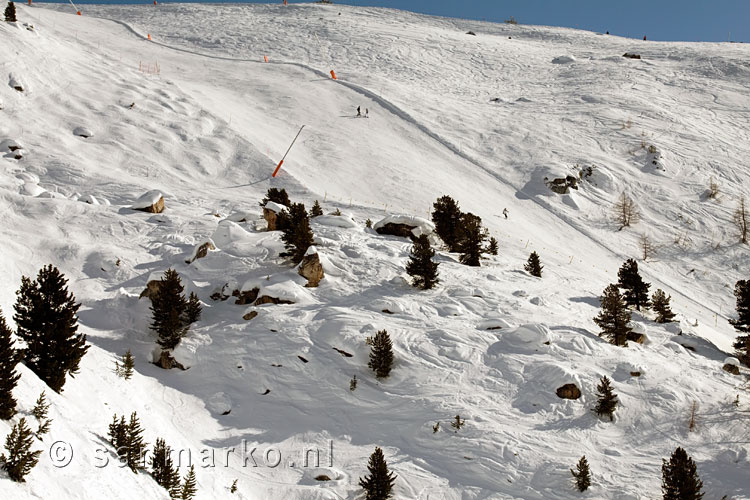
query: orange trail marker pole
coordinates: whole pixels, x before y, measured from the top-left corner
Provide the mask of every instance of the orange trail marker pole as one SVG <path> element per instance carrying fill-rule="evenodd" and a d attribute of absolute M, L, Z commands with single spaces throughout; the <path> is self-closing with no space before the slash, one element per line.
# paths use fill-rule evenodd
<path fill-rule="evenodd" d="M 279 163 L 271 176 L 275 178 L 281 167 L 284 161 L 284 160 L 290 151 L 297 139 L 301 133 L 305 125 L 302 125 L 302 126 L 295 137 L 291 144 Z"/>
<path fill-rule="evenodd" d="M 332 79 L 337 80 L 337 78 L 335 74 L 334 70 L 331 70 L 330 73 L 332 77 Z"/>
<path fill-rule="evenodd" d="M 151 40 L 151 35 L 149 34 L 147 34 L 147 37 L 150 42 Z"/>
<path fill-rule="evenodd" d="M 264 55 L 264 60 L 267 64 L 269 62 L 268 57 Z"/>

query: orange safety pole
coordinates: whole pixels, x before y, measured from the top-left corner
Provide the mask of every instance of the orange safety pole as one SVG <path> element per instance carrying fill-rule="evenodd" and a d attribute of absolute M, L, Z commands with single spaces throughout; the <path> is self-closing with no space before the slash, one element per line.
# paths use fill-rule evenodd
<path fill-rule="evenodd" d="M 264 59 L 267 64 L 269 62 L 268 57 L 264 55 Z"/>
<path fill-rule="evenodd" d="M 150 42 L 151 40 L 151 35 L 149 34 L 147 34 L 147 37 Z"/>
<path fill-rule="evenodd" d="M 272 175 L 272 177 L 276 177 L 286 157 L 294 144 L 301 133 L 301 132 L 305 125 L 303 125 L 300 129 L 284 155 L 274 171 Z"/>
<path fill-rule="evenodd" d="M 330 73 L 332 77 L 332 79 L 336 80 L 337 78 L 333 69 L 332 71 L 331 69 Z"/>
<path fill-rule="evenodd" d="M 78 10 L 77 13 L 78 16 L 81 16 L 82 15 L 80 10 Z"/>

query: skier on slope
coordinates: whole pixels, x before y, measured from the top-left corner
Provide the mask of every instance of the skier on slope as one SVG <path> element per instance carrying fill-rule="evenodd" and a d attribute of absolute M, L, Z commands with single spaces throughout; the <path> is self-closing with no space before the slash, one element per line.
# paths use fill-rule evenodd
<path fill-rule="evenodd" d="M 357 117 L 361 117 L 361 110 L 359 105 L 357 108 Z"/>

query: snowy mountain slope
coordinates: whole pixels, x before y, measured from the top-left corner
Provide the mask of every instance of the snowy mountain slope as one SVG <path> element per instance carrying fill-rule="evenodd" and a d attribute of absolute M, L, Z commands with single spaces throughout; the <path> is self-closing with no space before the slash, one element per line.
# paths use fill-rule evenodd
<path fill-rule="evenodd" d="M 379 444 L 398 475 L 398 498 L 573 498 L 568 469 L 583 453 L 591 460 L 595 484 L 589 498 L 652 498 L 658 495 L 660 459 L 682 444 L 695 457 L 710 496 L 747 497 L 744 415 L 730 405 L 744 380 L 719 370 L 726 354 L 734 334 L 724 320 L 733 307 L 730 285 L 747 273 L 747 250 L 737 245 L 725 222 L 747 177 L 745 122 L 746 48 L 706 44 L 646 44 L 567 30 L 457 22 L 390 11 L 352 8 L 170 5 L 158 7 L 92 7 L 85 12 L 118 19 L 120 23 L 20 7 L 20 18 L 35 25 L 35 31 L 0 25 L 11 49 L 2 69 L 26 81 L 24 94 L 3 86 L 0 133 L 24 144 L 23 160 L 2 160 L 4 230 L 8 241 L 1 306 L 9 317 L 18 282 L 49 261 L 62 268 L 82 303 L 81 323 L 93 346 L 78 375 L 53 402 L 53 431 L 44 444 L 65 439 L 77 450 L 72 465 L 57 470 L 45 456 L 23 486 L 0 481 L 13 498 L 42 497 L 51 489 L 71 498 L 160 494 L 151 479 L 112 467 L 93 469 L 94 451 L 113 415 L 139 411 L 150 443 L 162 435 L 177 449 L 234 448 L 229 467 L 198 468 L 199 498 L 232 498 L 227 489 L 235 477 L 245 498 L 355 498 L 368 454 Z M 409 242 L 365 232 L 363 221 L 392 210 L 425 216 L 434 198 L 447 192 L 481 217 L 501 242 L 501 255 L 479 270 L 460 266 L 453 255 L 441 254 L 443 284 L 436 292 L 418 293 L 402 281 Z M 647 229 L 666 243 L 688 223 L 693 246 L 685 250 L 670 245 L 642 268 L 649 279 L 672 294 L 684 334 L 638 317 L 651 342 L 624 350 L 601 342 L 591 318 L 598 312 L 598 296 L 625 257 L 636 255 L 637 232 Z M 300 289 L 281 258 L 278 234 L 257 231 L 254 223 L 218 224 L 232 210 L 254 210 L 268 186 L 286 187 L 293 199 L 351 211 L 359 228 L 313 225 L 329 276 L 318 289 Z M 146 299 L 136 300 L 150 275 L 173 265 L 206 304 L 203 319 L 177 351 L 191 370 L 165 372 L 147 363 L 154 345 Z M 303 297 L 296 305 L 248 307 L 208 299 L 214 289 L 230 280 L 249 286 L 277 283 Z M 394 338 L 397 364 L 389 380 L 378 383 L 368 371 L 365 338 L 385 327 Z M 599 184 L 558 199 L 540 181 L 577 163 L 600 166 Z M 614 424 L 597 421 L 589 412 L 599 376 L 609 374 L 623 403 Z M 647 223 L 619 233 L 606 216 L 610 205 L 626 186 L 642 208 Z M 241 439 L 262 450 L 277 447 L 285 458 L 279 467 L 241 467 Z M 168 209 L 163 215 L 138 214 L 124 208 L 145 190 L 163 189 Z M 316 471 L 286 462 L 309 445 L 319 448 L 331 485 L 314 482 Z M 127 383 L 109 373 L 115 357 L 130 347 L 137 356 L 137 376 Z M 546 266 L 542 282 L 518 271 L 531 248 L 539 251 Z M 723 203 L 699 201 L 710 166 L 722 185 Z M 268 177 L 300 124 L 308 125 L 278 179 Z M 37 196 L 37 185 L 54 193 L 90 195 L 112 202 L 107 206 Z M 646 171 L 641 141 L 658 146 L 667 172 Z M 28 411 L 43 387 L 26 371 L 18 397 Z M 189 266 L 183 262 L 206 237 L 213 237 L 220 250 Z M 553 389 L 574 380 L 584 392 L 580 402 L 559 401 Z M 688 409 L 695 399 L 702 404 L 699 432 L 687 433 Z M 641 62 L 618 58 L 634 46 L 648 48 Z M 447 423 L 458 412 L 468 423 L 456 434 Z M 356 105 L 369 108 L 369 120 L 352 119 Z M 88 140 L 72 135 L 78 125 L 94 131 Z M 574 55 L 570 65 L 551 64 L 555 56 Z M 329 439 L 334 449 L 333 467 L 325 466 Z M 158 63 L 159 76 L 137 71 Z M 354 373 L 360 381 L 356 392 L 347 388 Z M 247 310 L 258 310 L 257 319 L 241 320 Z M 342 81 L 325 78 L 330 65 Z M 133 33 L 151 33 L 151 45 Z"/>

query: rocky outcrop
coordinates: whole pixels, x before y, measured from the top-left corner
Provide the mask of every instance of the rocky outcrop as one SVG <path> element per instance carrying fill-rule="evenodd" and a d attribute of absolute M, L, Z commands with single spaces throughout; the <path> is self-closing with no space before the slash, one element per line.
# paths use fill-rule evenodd
<path fill-rule="evenodd" d="M 641 56 L 638 54 L 626 52 L 623 55 L 624 58 L 637 59 L 641 59 Z"/>
<path fill-rule="evenodd" d="M 240 291 L 236 290 L 231 294 L 238 297 L 234 304 L 243 305 L 251 304 L 255 302 L 258 296 L 259 292 L 259 288 L 256 287 L 250 290 Z"/>
<path fill-rule="evenodd" d="M 729 357 L 725 359 L 724 364 L 722 368 L 725 371 L 734 375 L 740 375 L 740 366 L 739 368 L 740 363 L 738 359 L 734 357 Z"/>
<path fill-rule="evenodd" d="M 564 178 L 560 178 L 550 179 L 546 176 L 544 179 L 545 184 L 549 189 L 558 194 L 567 194 L 571 188 L 577 190 L 578 188 L 577 183 L 578 181 L 576 177 L 568 175 Z"/>
<path fill-rule="evenodd" d="M 399 236 L 413 239 L 423 234 L 428 235 L 432 234 L 435 228 L 433 223 L 424 219 L 417 217 L 405 215 L 389 215 L 380 221 L 374 224 L 373 228 L 378 234 Z"/>
<path fill-rule="evenodd" d="M 187 369 L 180 363 L 171 355 L 169 351 L 163 350 L 160 355 L 159 359 L 154 364 L 164 369 L 168 369 L 177 368 L 183 371 Z"/>
<path fill-rule="evenodd" d="M 143 290 L 139 296 L 139 299 L 145 297 L 146 297 L 153 301 L 153 298 L 157 295 L 161 288 L 162 282 L 161 280 L 152 280 L 147 283 L 147 287 Z"/>
<path fill-rule="evenodd" d="M 132 209 L 151 213 L 160 213 L 164 211 L 165 207 L 163 195 L 159 190 L 153 190 L 145 193 L 138 198 L 131 206 Z"/>
<path fill-rule="evenodd" d="M 251 311 L 243 315 L 243 319 L 246 320 L 251 320 L 258 316 L 258 312 L 256 311 Z"/>
<path fill-rule="evenodd" d="M 581 392 L 579 388 L 574 384 L 570 383 L 562 386 L 556 390 L 557 396 L 563 399 L 569 399 L 576 400 L 581 397 Z"/>
<path fill-rule="evenodd" d="M 270 231 L 280 230 L 278 223 L 278 218 L 282 211 L 284 211 L 288 208 L 284 206 L 271 201 L 268 201 L 263 208 L 263 216 L 267 223 L 267 230 Z"/>
<path fill-rule="evenodd" d="M 315 247 L 310 247 L 298 267 L 298 274 L 308 280 L 306 287 L 317 287 L 322 279 L 324 278 L 324 270 L 319 256 Z"/>
<path fill-rule="evenodd" d="M 273 304 L 292 304 L 295 302 L 287 300 L 269 296 L 265 295 L 258 298 L 254 303 L 254 305 Z"/>

